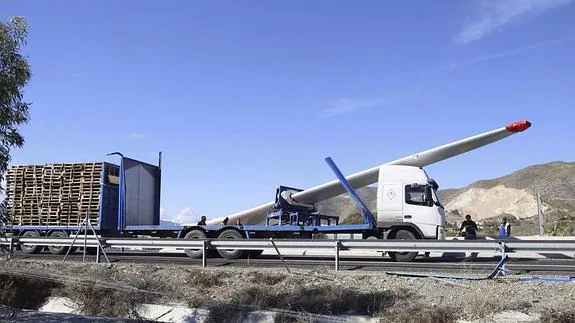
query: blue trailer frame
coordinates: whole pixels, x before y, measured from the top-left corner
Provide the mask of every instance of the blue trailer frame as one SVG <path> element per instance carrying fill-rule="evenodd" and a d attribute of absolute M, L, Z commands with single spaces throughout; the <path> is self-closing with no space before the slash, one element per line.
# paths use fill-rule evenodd
<path fill-rule="evenodd" d="M 98 224 L 93 227 L 100 234 L 104 233 L 111 236 L 137 234 L 148 235 L 156 233 L 173 236 L 179 238 L 191 230 L 196 229 L 214 233 L 233 228 L 245 233 L 246 238 L 257 236 L 259 232 L 293 233 L 295 235 L 302 233 L 360 233 L 375 229 L 376 225 L 372 214 L 331 158 L 327 157 L 325 161 L 354 201 L 360 208 L 364 220 L 364 224 L 354 224 L 340 225 L 336 219 L 334 226 L 331 222 L 338 217 L 319 214 L 315 212 L 311 214 L 300 214 L 301 210 L 291 211 L 289 224 L 283 224 L 277 210 L 268 214 L 265 225 L 174 225 L 169 226 L 156 224 L 129 225 L 127 217 L 128 207 L 126 199 L 133 192 L 129 191 L 134 184 L 127 179 L 126 172 L 127 161 L 150 172 L 150 180 L 154 181 L 154 185 L 159 185 L 161 176 L 161 153 L 158 166 L 125 157 L 119 153 L 112 153 L 121 156 L 120 166 L 104 162 L 102 167 L 119 167 L 119 185 L 115 186 L 105 183 L 106 172 L 102 170 L 100 204 L 100 209 L 98 217 Z M 22 231 L 29 230 L 52 231 L 60 230 L 65 231 L 78 231 L 80 226 L 6 226 L 5 229 L 18 230 Z M 147 203 L 155 203 L 148 205 L 148 210 L 152 210 L 153 214 L 144 215 L 152 222 L 160 223 L 159 212 L 159 187 L 155 192 L 153 199 L 143 200 Z M 297 225 L 300 218 L 307 218 L 314 220 L 314 225 Z M 110 205 L 114 203 L 112 199 L 116 199 L 117 210 L 114 214 Z M 279 224 L 270 224 L 269 219 L 280 219 Z M 142 201 L 141 196 L 137 195 L 138 203 Z M 322 221 L 327 221 L 327 225 L 322 225 Z"/>

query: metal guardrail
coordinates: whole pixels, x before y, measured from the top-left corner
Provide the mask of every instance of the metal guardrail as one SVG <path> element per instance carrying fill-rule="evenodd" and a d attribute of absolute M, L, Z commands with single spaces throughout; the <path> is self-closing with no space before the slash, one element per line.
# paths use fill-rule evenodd
<path fill-rule="evenodd" d="M 281 249 L 333 249 L 338 242 L 340 250 L 349 250 L 360 249 L 366 251 L 413 252 L 482 252 L 489 251 L 493 252 L 500 251 L 504 243 L 508 253 L 519 252 L 545 252 L 568 253 L 575 252 L 575 240 L 447 240 L 359 240 L 355 239 L 343 240 L 316 240 L 274 239 L 275 245 Z M 197 249 L 203 246 L 203 240 L 126 238 L 106 238 L 100 237 L 100 243 L 111 248 L 129 248 L 162 249 L 166 248 L 189 249 Z M 207 239 L 207 249 L 216 249 L 271 250 L 275 248 L 269 240 L 263 239 L 237 240 L 229 240 Z M 46 246 L 71 246 L 74 238 L 18 238 L 0 238 L 0 245 L 23 244 Z M 99 246 L 96 238 L 89 235 L 85 243 L 89 247 Z M 84 247 L 84 237 L 78 237 L 73 246 Z"/>
<path fill-rule="evenodd" d="M 398 252 L 497 252 L 502 254 L 530 252 L 575 254 L 575 240 L 420 240 L 359 240 L 355 239 L 341 240 L 303 240 L 289 239 L 269 240 L 261 239 L 239 240 L 226 240 L 210 239 L 206 240 L 125 238 L 110 238 L 87 236 L 85 242 L 83 236 L 77 239 L 72 246 L 73 238 L 0 238 L 0 245 L 10 246 L 11 252 L 17 244 L 52 246 L 98 247 L 98 238 L 100 244 L 109 248 L 178 249 L 200 249 L 206 250 L 227 249 L 278 251 L 282 249 L 330 249 L 335 251 L 336 269 L 339 268 L 339 251 L 346 250 L 351 250 Z M 206 267 L 206 256 L 204 251 L 203 264 Z"/>

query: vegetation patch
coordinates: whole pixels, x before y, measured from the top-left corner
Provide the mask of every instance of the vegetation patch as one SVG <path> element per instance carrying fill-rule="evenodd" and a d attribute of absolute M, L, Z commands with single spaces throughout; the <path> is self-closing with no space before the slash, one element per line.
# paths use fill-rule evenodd
<path fill-rule="evenodd" d="M 210 288 L 216 286 L 221 286 L 222 282 L 219 275 L 216 273 L 203 271 L 198 269 L 192 269 L 189 274 L 187 281 L 191 286 L 203 288 Z"/>
<path fill-rule="evenodd" d="M 382 312 L 379 316 L 382 322 L 417 323 L 450 323 L 458 321 L 458 312 L 453 306 L 441 306 L 427 305 L 420 303 L 416 303 L 406 306 L 398 306 L 388 311 Z"/>
<path fill-rule="evenodd" d="M 2 273 L 0 276 L 0 304 L 14 308 L 27 309 L 38 309 L 45 304 L 48 299 L 52 294 L 53 290 L 61 287 L 61 284 L 41 279 L 23 277 L 8 273 Z"/>
<path fill-rule="evenodd" d="M 365 293 L 339 287 L 329 286 L 314 288 L 303 288 L 290 292 L 276 292 L 265 287 L 249 287 L 237 291 L 231 303 L 241 305 L 253 307 L 258 310 L 269 309 L 283 309 L 316 314 L 333 315 L 349 314 L 350 315 L 367 315 L 372 316 L 383 311 L 393 305 L 397 299 L 405 297 L 404 293 L 378 292 L 369 292 Z"/>
<path fill-rule="evenodd" d="M 78 305 L 77 310 L 84 314 L 96 316 L 119 317 L 130 317 L 139 318 L 137 310 L 142 304 L 152 302 L 157 298 L 157 294 L 142 291 L 130 290 L 122 290 L 112 289 L 107 286 L 102 286 L 99 284 L 89 285 L 72 283 L 67 285 L 61 292 L 61 295 L 68 298 Z"/>
<path fill-rule="evenodd" d="M 250 271 L 247 275 L 252 283 L 256 284 L 269 285 L 275 285 L 285 280 L 286 276 L 287 275 L 279 274 L 268 274 L 255 271 L 251 272 Z"/>
<path fill-rule="evenodd" d="M 566 310 L 559 310 L 551 309 L 543 313 L 541 317 L 541 321 L 545 323 L 568 323 L 575 322 L 575 309 L 571 308 Z"/>

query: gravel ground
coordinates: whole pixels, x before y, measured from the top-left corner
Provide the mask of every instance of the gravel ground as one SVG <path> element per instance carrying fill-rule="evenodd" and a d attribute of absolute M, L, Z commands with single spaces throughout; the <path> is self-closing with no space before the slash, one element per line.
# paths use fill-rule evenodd
<path fill-rule="evenodd" d="M 321 314 L 328 314 L 341 308 L 348 312 L 350 304 L 372 302 L 372 306 L 360 308 L 358 313 L 379 318 L 385 321 L 432 321 L 476 320 L 491 321 L 494 314 L 512 311 L 543 317 L 543 321 L 561 321 L 565 318 L 575 318 L 575 283 L 532 281 L 520 281 L 517 277 L 509 276 L 487 281 L 442 280 L 427 278 L 413 278 L 393 276 L 378 272 L 347 271 L 335 272 L 331 269 L 321 268 L 315 270 L 291 269 L 291 274 L 286 272 L 285 268 L 268 268 L 252 269 L 228 267 L 212 267 L 204 269 L 196 266 L 132 264 L 96 264 L 62 263 L 49 260 L 14 260 L 0 262 L 0 274 L 23 275 L 29 278 L 40 278 L 49 279 L 63 285 L 90 286 L 96 284 L 125 293 L 134 287 L 154 292 L 153 302 L 160 304 L 184 304 L 191 307 L 220 308 L 231 311 L 225 304 L 235 304 L 234 309 L 242 308 L 253 309 L 280 308 L 290 311 L 303 311 Z M 53 290 L 52 295 L 71 297 L 66 288 Z M 460 275 L 478 275 L 483 273 L 473 272 L 462 267 Z M 368 298 L 354 298 L 365 293 L 370 293 Z M 323 292 L 336 293 L 331 298 Z M 349 290 L 351 294 L 337 294 Z M 314 301 L 324 303 L 313 306 Z"/>

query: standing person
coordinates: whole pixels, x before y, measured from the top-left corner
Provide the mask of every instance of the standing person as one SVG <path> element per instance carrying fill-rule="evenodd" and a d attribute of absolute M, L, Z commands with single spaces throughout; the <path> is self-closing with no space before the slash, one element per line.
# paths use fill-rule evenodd
<path fill-rule="evenodd" d="M 464 236 L 466 240 L 469 236 L 470 239 L 475 239 L 476 237 L 476 232 L 478 228 L 477 224 L 472 220 L 471 219 L 471 215 L 467 214 L 466 216 L 466 220 L 462 222 L 459 232 L 460 231 Z"/>
<path fill-rule="evenodd" d="M 229 220 L 229 218 L 227 217 L 223 220 L 223 224 L 224 226 L 227 225 L 227 224 Z"/>
<path fill-rule="evenodd" d="M 202 216 L 200 221 L 196 224 L 199 226 L 205 226 L 206 224 L 206 216 Z"/>
<path fill-rule="evenodd" d="M 511 223 L 506 220 L 508 219 L 504 217 L 501 224 L 500 223 L 499 231 L 500 235 L 500 239 L 502 239 L 510 237 L 511 227 Z"/>

